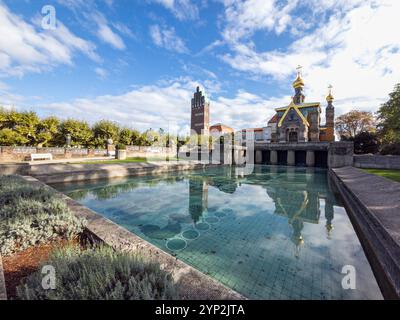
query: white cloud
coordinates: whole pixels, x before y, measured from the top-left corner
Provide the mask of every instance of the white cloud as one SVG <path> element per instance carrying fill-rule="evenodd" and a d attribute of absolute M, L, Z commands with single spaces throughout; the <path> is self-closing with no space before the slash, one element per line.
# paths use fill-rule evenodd
<path fill-rule="evenodd" d="M 181 53 L 188 53 L 189 51 L 186 46 L 184 42 L 181 38 L 177 36 L 174 28 L 165 27 L 161 27 L 158 25 L 154 25 L 150 27 L 150 35 L 155 45 L 162 47 L 170 51 Z"/>
<path fill-rule="evenodd" d="M 106 70 L 102 68 L 98 67 L 96 69 L 95 67 L 95 72 L 99 78 L 103 80 L 107 78 L 108 74 Z"/>
<path fill-rule="evenodd" d="M 328 84 L 333 83 L 338 114 L 356 108 L 374 111 L 385 100 L 400 77 L 400 21 L 397 16 L 400 11 L 400 1 L 395 0 L 369 1 L 336 1 L 326 0 L 322 1 L 310 0 L 299 2 L 298 5 L 307 6 L 313 13 L 310 19 L 315 24 L 313 30 L 295 39 L 286 49 L 259 52 L 249 36 L 262 27 L 269 32 L 279 33 L 280 17 L 284 13 L 275 14 L 263 21 L 260 17 L 266 18 L 269 11 L 265 10 L 264 16 L 261 7 L 247 7 L 253 0 L 239 5 L 235 2 L 226 1 L 226 24 L 222 33 L 225 41 L 229 41 L 231 52 L 223 55 L 222 59 L 235 69 L 254 75 L 266 75 L 288 85 L 294 76 L 295 67 L 299 64 L 304 65 L 304 75 L 308 97 L 312 100 L 324 101 Z M 263 2 L 264 6 L 270 5 L 270 12 L 276 12 L 276 2 L 271 0 Z M 292 9 L 286 11 L 292 22 L 296 15 Z M 233 23 L 236 19 L 237 25 Z M 246 10 L 241 7 L 246 6 Z"/>
<path fill-rule="evenodd" d="M 34 24 L 30 24 L 11 12 L 4 4 L 0 2 L 0 74 L 21 76 L 28 72 L 40 72 L 61 64 L 71 65 L 73 62 L 73 57 L 76 52 L 81 52 L 97 62 L 99 58 L 95 51 L 95 46 L 90 42 L 80 38 L 73 34 L 61 22 L 57 22 L 57 30 L 39 30 L 40 21 Z"/>
<path fill-rule="evenodd" d="M 198 18 L 199 14 L 199 12 L 197 6 L 190 0 L 153 0 L 153 2 L 157 3 L 162 5 L 169 10 L 180 20 L 194 20 Z"/>
<path fill-rule="evenodd" d="M 126 47 L 124 42 L 120 36 L 111 29 L 106 18 L 101 14 L 101 13 L 97 12 L 92 15 L 92 16 L 94 20 L 97 24 L 97 28 L 98 28 L 96 33 L 99 38 L 106 43 L 119 50 L 124 50 Z"/>
<path fill-rule="evenodd" d="M 180 78 L 158 82 L 157 85 L 137 86 L 122 95 L 104 95 L 92 98 L 81 98 L 66 102 L 59 102 L 47 104 L 36 104 L 35 110 L 42 114 L 51 114 L 64 119 L 69 117 L 85 120 L 91 123 L 103 119 L 108 119 L 143 131 L 149 128 L 163 128 L 167 130 L 168 126 L 172 132 L 188 133 L 190 125 L 190 102 L 196 87 L 202 84 L 189 78 Z M 283 105 L 289 97 L 265 99 L 259 96 L 243 91 L 238 91 L 233 98 L 227 98 L 221 95 L 211 98 L 211 124 L 221 122 L 238 130 L 239 129 L 265 125 L 266 121 L 273 115 L 275 107 Z M 7 96 L 0 91 L 0 101 L 7 101 L 6 105 L 15 105 L 21 110 L 26 100 L 20 97 Z M 206 92 L 210 91 L 206 84 Z"/>

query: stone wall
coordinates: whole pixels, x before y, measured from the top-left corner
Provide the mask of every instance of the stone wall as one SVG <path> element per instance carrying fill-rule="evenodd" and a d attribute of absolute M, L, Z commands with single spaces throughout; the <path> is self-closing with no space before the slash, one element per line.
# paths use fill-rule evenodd
<path fill-rule="evenodd" d="M 65 159 L 86 158 L 107 157 L 107 150 L 105 149 L 68 148 L 47 148 L 25 147 L 0 147 L 0 162 L 11 162 L 30 161 L 30 154 L 45 153 L 49 153 L 53 155 L 53 159 Z M 163 157 L 169 155 L 174 155 L 174 151 L 173 148 L 157 147 L 149 147 L 127 146 L 127 157 L 149 157 L 153 156 L 158 157 Z"/>
<path fill-rule="evenodd" d="M 400 170 L 400 156 L 382 155 L 354 155 L 354 166 L 358 168 L 363 168 L 384 169 L 395 169 Z"/>

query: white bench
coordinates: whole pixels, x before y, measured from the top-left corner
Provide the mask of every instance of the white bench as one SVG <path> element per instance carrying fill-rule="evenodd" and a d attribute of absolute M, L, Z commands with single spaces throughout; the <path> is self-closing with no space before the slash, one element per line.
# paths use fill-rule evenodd
<path fill-rule="evenodd" d="M 30 155 L 31 159 L 31 161 L 38 160 L 53 160 L 53 158 L 52 154 L 48 153 L 44 154 L 32 154 Z"/>

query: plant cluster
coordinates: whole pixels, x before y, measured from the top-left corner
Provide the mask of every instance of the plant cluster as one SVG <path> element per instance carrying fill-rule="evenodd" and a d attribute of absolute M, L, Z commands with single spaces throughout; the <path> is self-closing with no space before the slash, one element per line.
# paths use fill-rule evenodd
<path fill-rule="evenodd" d="M 76 247 L 68 247 L 55 251 L 45 265 L 51 265 L 56 271 L 55 290 L 44 290 L 42 286 L 43 275 L 40 270 L 28 277 L 17 289 L 18 298 L 24 300 L 151 300 L 166 300 L 179 298 L 172 276 L 161 269 L 159 264 L 145 259 L 142 255 L 123 252 L 117 252 L 107 247 L 102 247 L 84 250 Z"/>
<path fill-rule="evenodd" d="M 32 246 L 54 240 L 62 239 L 71 240 L 83 231 L 85 221 L 74 216 L 68 208 L 64 200 L 56 196 L 54 191 L 45 187 L 29 183 L 17 176 L 0 176 L 0 255 L 7 255 L 24 250 Z"/>

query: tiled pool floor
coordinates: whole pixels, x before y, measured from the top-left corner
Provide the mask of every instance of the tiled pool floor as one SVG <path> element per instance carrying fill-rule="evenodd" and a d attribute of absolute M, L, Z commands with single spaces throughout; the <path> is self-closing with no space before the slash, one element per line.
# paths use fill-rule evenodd
<path fill-rule="evenodd" d="M 365 255 L 344 208 L 338 203 L 328 185 L 326 170 L 262 166 L 256 166 L 253 174 L 245 176 L 237 175 L 234 168 L 215 168 L 199 171 L 172 173 L 160 175 L 54 186 L 76 200 L 129 230 L 251 299 L 382 299 L 380 291 Z M 342 280 L 346 275 L 341 273 L 345 265 L 354 266 L 356 273 L 355 279 L 356 289 L 343 289 Z"/>

